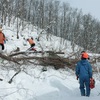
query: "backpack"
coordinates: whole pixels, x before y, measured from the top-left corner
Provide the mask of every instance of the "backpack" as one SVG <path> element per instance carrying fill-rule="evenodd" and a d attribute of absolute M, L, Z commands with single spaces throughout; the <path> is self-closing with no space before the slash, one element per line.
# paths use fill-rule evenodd
<path fill-rule="evenodd" d="M 96 88 L 95 87 L 95 81 L 92 77 L 90 80 L 90 89 Z"/>

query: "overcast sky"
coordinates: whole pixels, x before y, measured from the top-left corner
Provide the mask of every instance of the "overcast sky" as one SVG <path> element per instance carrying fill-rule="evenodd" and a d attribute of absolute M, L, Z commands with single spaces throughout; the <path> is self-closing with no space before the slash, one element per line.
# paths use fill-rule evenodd
<path fill-rule="evenodd" d="M 73 7 L 77 8 L 82 9 L 83 13 L 87 13 L 85 14 L 89 13 L 95 18 L 99 19 L 100 21 L 100 0 L 62 0 L 60 1 L 67 2 L 69 3 L 71 7 Z"/>

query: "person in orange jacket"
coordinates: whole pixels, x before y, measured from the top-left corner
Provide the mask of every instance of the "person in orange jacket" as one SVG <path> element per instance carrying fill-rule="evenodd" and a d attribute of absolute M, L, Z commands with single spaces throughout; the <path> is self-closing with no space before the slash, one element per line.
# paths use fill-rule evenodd
<path fill-rule="evenodd" d="M 35 45 L 34 39 L 31 37 L 32 38 L 26 40 L 29 42 L 29 43 L 31 47 L 28 49 L 35 50 L 36 51 L 34 47 Z"/>
<path fill-rule="evenodd" d="M 2 34 L 2 29 L 0 27 L 0 45 L 2 48 L 3 51 L 5 47 L 4 48 L 5 36 L 3 32 Z"/>

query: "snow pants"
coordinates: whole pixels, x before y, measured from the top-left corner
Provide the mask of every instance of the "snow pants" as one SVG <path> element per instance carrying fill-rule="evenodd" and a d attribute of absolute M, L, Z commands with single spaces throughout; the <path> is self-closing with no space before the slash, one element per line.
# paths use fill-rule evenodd
<path fill-rule="evenodd" d="M 4 50 L 4 44 L 1 44 L 0 42 L 0 46 L 2 46 L 2 50 Z"/>
<path fill-rule="evenodd" d="M 87 75 L 87 77 L 81 77 L 80 80 L 80 88 L 81 96 L 90 96 L 90 79 Z"/>
<path fill-rule="evenodd" d="M 35 44 L 31 44 L 31 48 L 35 46 Z"/>

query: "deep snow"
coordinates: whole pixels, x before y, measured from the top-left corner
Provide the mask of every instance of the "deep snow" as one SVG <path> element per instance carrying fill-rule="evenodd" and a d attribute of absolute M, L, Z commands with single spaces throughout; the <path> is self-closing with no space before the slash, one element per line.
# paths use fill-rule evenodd
<path fill-rule="evenodd" d="M 24 66 L 26 65 L 21 66 L 22 71 L 16 76 L 14 78 L 12 83 L 10 85 L 8 82 L 11 77 L 15 74 L 15 71 L 11 69 L 1 67 L 2 63 L 0 65 L 0 78 L 1 78 L 5 79 L 2 81 L 0 81 L 0 100 L 81 100 L 99 100 L 100 98 L 100 80 L 99 82 L 100 75 L 98 74 L 94 74 L 94 75 L 96 82 L 96 86 L 95 88 L 91 90 L 91 96 L 89 97 L 82 97 L 80 96 L 79 83 L 76 79 L 75 72 L 67 68 L 65 69 L 54 70 L 53 68 L 49 67 L 47 67 L 47 71 L 42 71 L 43 66 L 34 65 Z M 54 50 L 59 51 L 62 47 L 62 51 L 66 53 L 63 56 L 67 57 L 72 51 L 72 48 L 69 41 L 65 41 L 62 43 L 61 44 L 61 39 L 55 36 L 49 36 L 49 40 L 47 42 L 46 36 L 45 34 L 41 35 L 40 40 L 41 41 L 37 41 L 38 35 L 39 35 L 35 27 L 33 29 L 27 28 L 28 27 L 26 24 L 26 28 L 22 31 L 21 28 L 19 33 L 23 35 L 18 39 L 16 39 L 16 29 L 14 25 L 11 26 L 13 27 L 9 27 L 3 26 L 3 31 L 5 34 L 8 41 L 6 41 L 5 47 L 4 54 L 9 54 L 14 51 L 17 47 L 19 47 L 21 51 L 27 50 L 30 47 L 26 40 L 29 37 L 34 37 L 36 44 L 35 48 L 38 50 L 41 50 L 40 45 L 43 46 L 43 50 Z M 76 46 L 75 50 L 77 51 L 81 47 Z M 1 59 L 0 61 L 1 63 Z"/>

